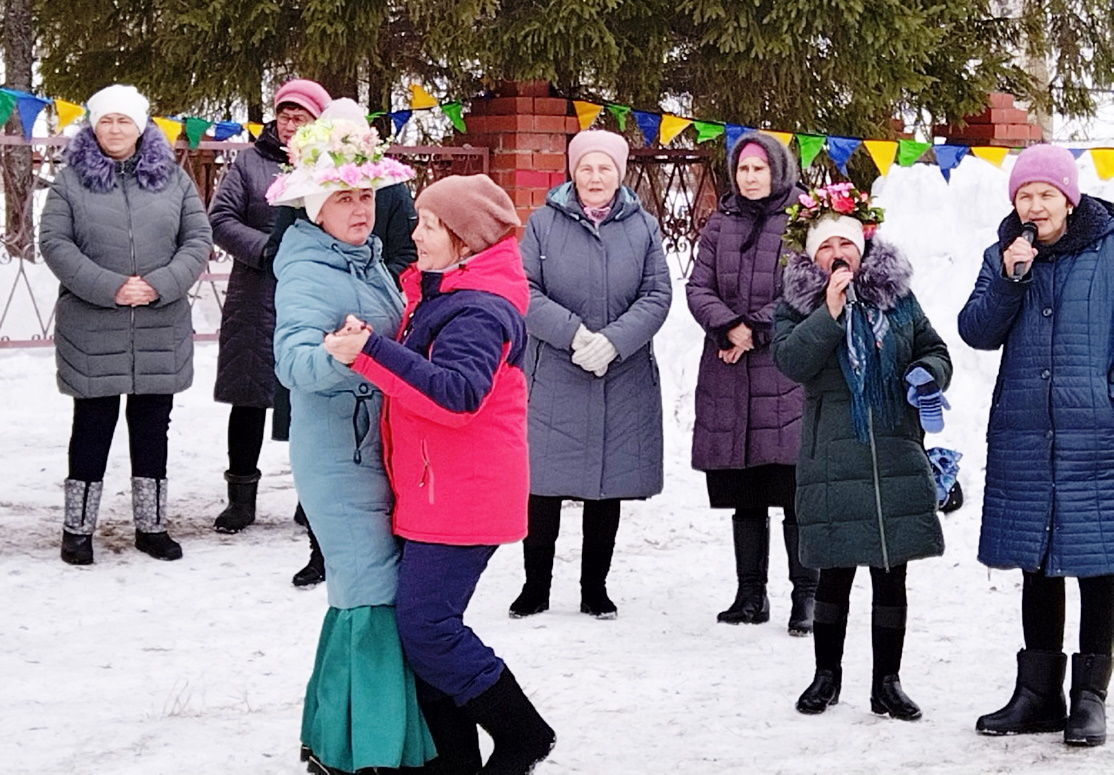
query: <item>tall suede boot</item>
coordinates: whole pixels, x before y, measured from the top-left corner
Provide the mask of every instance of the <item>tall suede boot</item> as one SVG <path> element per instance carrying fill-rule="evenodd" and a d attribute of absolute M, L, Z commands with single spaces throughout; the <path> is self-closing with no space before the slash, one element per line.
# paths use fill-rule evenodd
<path fill-rule="evenodd" d="M 525 581 L 519 596 L 509 606 L 509 617 L 520 618 L 548 611 L 557 536 L 559 532 L 561 512 L 559 501 L 531 496 L 529 511 L 529 533 L 523 541 L 523 558 Z"/>
<path fill-rule="evenodd" d="M 606 585 L 614 550 L 620 515 L 618 510 L 603 514 L 586 514 L 583 523 L 582 561 L 580 582 L 581 588 L 581 612 L 598 619 L 615 619 L 617 615 L 617 607 L 608 595 Z"/>
<path fill-rule="evenodd" d="M 816 667 L 814 679 L 797 701 L 796 709 L 803 714 L 818 714 L 826 711 L 828 707 L 838 703 L 842 681 L 842 670 L 841 666 L 847 625 L 848 607 L 817 599 L 815 603 L 814 626 L 814 648 Z"/>
<path fill-rule="evenodd" d="M 997 711 L 981 716 L 976 723 L 976 729 L 979 733 L 989 735 L 1004 735 L 1037 733 L 1061 731 L 1065 728 L 1067 709 L 1063 688 L 1067 661 L 1065 653 L 1024 649 L 1017 653 L 1017 674 L 1014 692 L 1007 704 Z"/>
<path fill-rule="evenodd" d="M 61 546 L 61 560 L 72 565 L 83 565 L 92 564 L 94 560 L 92 544 L 92 536 L 95 531 L 104 481 L 89 482 L 67 479 L 64 484 L 64 521 Z"/>
<path fill-rule="evenodd" d="M 920 719 L 923 711 L 903 692 L 899 677 L 906 628 L 907 606 L 886 606 L 874 605 L 872 612 L 872 641 L 874 660 L 871 694 L 871 711 L 877 714 L 887 714 L 895 719 L 910 721 Z"/>
<path fill-rule="evenodd" d="M 819 571 L 802 566 L 799 557 L 799 529 L 797 523 L 783 523 L 783 536 L 788 559 L 789 577 L 792 584 L 791 600 L 792 606 L 788 624 L 788 633 L 793 636 L 806 636 L 813 631 L 814 600 L 819 578 Z"/>
<path fill-rule="evenodd" d="M 256 517 L 256 503 L 258 483 L 262 474 L 257 468 L 252 474 L 238 475 L 227 471 L 223 474 L 227 484 L 229 505 L 217 516 L 213 528 L 218 532 L 232 534 L 237 533 L 253 523 Z"/>
<path fill-rule="evenodd" d="M 736 597 L 731 606 L 717 615 L 717 622 L 732 624 L 755 624 L 767 622 L 771 613 L 767 593 L 769 550 L 769 519 L 765 515 L 757 518 L 736 512 L 732 519 L 734 547 L 738 585 Z"/>
<path fill-rule="evenodd" d="M 464 712 L 493 738 L 494 751 L 480 772 L 489 775 L 525 775 L 533 770 L 536 764 L 546 758 L 557 740 L 554 731 L 542 718 L 520 687 L 509 669 L 504 668 L 497 682 L 490 688 L 463 706 Z"/>
<path fill-rule="evenodd" d="M 419 691 L 419 703 L 437 750 L 437 758 L 425 764 L 421 772 L 430 775 L 475 775 L 483 765 L 476 723 L 451 698 L 444 696 L 434 699 L 423 699 Z"/>
<path fill-rule="evenodd" d="M 166 528 L 167 480 L 142 477 L 132 477 L 133 515 L 136 527 L 135 544 L 137 549 L 156 559 L 172 561 L 182 558 L 182 550 L 179 544 L 169 537 Z"/>
<path fill-rule="evenodd" d="M 1064 733 L 1064 740 L 1068 745 L 1091 746 L 1104 745 L 1106 738 L 1105 700 L 1111 675 L 1111 654 L 1083 654 L 1077 653 L 1072 655 L 1072 676 L 1070 696 L 1071 700 L 1070 711 Z"/>

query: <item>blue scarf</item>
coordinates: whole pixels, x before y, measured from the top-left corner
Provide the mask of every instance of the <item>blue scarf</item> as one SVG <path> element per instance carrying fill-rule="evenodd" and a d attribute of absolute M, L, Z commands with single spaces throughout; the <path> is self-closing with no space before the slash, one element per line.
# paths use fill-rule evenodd
<path fill-rule="evenodd" d="M 892 328 L 912 321 L 913 305 L 909 296 L 898 301 L 894 309 L 885 312 L 874 306 L 859 302 L 848 304 L 844 313 L 846 335 L 838 350 L 839 363 L 852 397 L 852 418 L 857 438 L 864 443 L 868 441 L 872 425 L 890 428 L 897 426 L 904 411 L 905 403 L 905 386 L 901 375 L 896 372 L 896 350 Z"/>

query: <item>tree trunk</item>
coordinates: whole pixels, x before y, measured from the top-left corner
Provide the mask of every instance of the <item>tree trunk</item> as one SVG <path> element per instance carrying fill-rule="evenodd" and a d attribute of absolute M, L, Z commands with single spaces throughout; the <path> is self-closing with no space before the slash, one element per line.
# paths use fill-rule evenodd
<path fill-rule="evenodd" d="M 3 246 L 10 255 L 30 260 L 34 259 L 34 234 L 32 210 L 32 196 L 34 180 L 31 148 L 26 146 L 4 146 L 0 158 L 3 174 L 1 182 L 5 201 L 5 227 L 2 239 Z M 14 89 L 30 91 L 32 84 L 32 49 L 31 0 L 6 0 L 3 29 L 4 66 L 7 84 Z M 18 110 L 14 110 L 6 126 L 7 133 L 19 135 L 22 131 Z"/>

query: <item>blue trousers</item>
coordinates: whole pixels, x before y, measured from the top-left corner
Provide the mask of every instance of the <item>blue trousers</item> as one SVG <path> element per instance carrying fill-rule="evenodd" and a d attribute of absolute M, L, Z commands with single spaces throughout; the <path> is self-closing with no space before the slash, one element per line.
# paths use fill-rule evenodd
<path fill-rule="evenodd" d="M 407 541 L 404 545 L 400 564 L 396 602 L 396 616 L 403 649 L 411 668 L 420 679 L 451 698 L 460 706 L 480 695 L 495 684 L 504 669 L 504 663 L 463 621 L 463 615 L 479 580 L 497 546 L 454 546 Z"/>

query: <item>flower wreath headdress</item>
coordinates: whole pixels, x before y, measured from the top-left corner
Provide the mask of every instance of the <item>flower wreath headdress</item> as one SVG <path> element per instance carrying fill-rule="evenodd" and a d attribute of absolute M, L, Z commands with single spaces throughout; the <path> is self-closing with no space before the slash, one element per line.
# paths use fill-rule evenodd
<path fill-rule="evenodd" d="M 851 182 L 843 182 L 812 189 L 798 197 L 798 202 L 785 210 L 789 216 L 783 240 L 798 250 L 804 250 L 809 228 L 818 220 L 825 217 L 849 216 L 862 222 L 864 238 L 870 239 L 884 220 L 884 210 L 871 204 L 870 194 L 858 190 Z"/>

